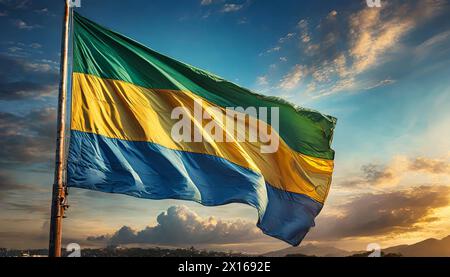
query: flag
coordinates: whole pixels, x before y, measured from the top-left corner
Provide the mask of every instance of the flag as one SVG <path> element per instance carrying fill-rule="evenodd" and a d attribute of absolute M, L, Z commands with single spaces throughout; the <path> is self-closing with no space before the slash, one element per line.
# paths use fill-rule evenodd
<path fill-rule="evenodd" d="M 322 208 L 330 187 L 334 162 L 334 152 L 330 146 L 337 119 L 318 112 L 296 106 L 279 98 L 260 95 L 210 73 L 156 52 L 125 36 L 110 30 L 74 13 L 73 28 L 73 64 L 71 106 L 70 141 L 67 162 L 67 186 L 107 192 L 124 194 L 147 199 L 178 199 L 195 201 L 207 206 L 242 203 L 255 207 L 258 211 L 258 227 L 266 234 L 297 246 L 314 224 L 314 219 Z M 259 140 L 239 139 L 236 134 L 251 136 L 250 130 L 265 129 L 266 133 L 257 133 Z M 230 131 L 225 123 L 228 118 L 231 122 L 244 124 L 245 129 Z M 278 141 L 275 149 L 264 149 L 272 138 Z M 215 136 L 222 131 L 227 140 L 221 141 Z M 202 119 L 195 116 L 200 104 Z M 229 112 L 231 107 L 236 107 L 234 114 Z M 211 121 L 216 132 L 211 130 Z"/>

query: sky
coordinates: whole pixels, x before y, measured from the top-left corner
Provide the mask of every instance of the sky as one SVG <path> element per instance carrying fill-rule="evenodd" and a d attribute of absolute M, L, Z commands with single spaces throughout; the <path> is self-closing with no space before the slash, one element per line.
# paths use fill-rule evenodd
<path fill-rule="evenodd" d="M 80 14 L 138 41 L 159 52 L 216 74 L 259 93 L 281 97 L 300 106 L 315 109 L 338 118 L 333 144 L 336 154 L 332 186 L 325 206 L 303 244 L 325 245 L 350 250 L 364 250 L 369 243 L 378 243 L 383 247 L 420 241 L 431 237 L 440 238 L 450 235 L 450 77 L 450 2 L 446 0 L 381 1 L 381 8 L 369 8 L 365 1 L 351 0 L 317 1 L 222 0 L 148 1 L 142 0 L 118 1 L 82 0 Z M 0 0 L 0 218 L 0 247 L 15 248 L 47 248 L 51 191 L 53 179 L 57 97 L 63 1 L 29 0 Z M 171 200 L 149 200 L 72 188 L 69 192 L 69 209 L 63 224 L 63 244 L 78 243 L 83 247 L 99 247 L 110 244 L 175 247 L 188 247 L 261 253 L 288 247 L 286 243 L 264 235 L 256 228 L 257 213 L 254 208 L 241 204 L 213 207 L 205 207 L 191 202 Z"/>

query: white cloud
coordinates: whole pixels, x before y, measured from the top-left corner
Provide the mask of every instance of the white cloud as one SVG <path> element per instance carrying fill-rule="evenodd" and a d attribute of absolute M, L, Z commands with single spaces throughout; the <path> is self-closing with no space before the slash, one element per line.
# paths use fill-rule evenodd
<path fill-rule="evenodd" d="M 43 9 L 34 10 L 35 13 L 40 14 L 48 14 L 49 12 L 48 8 L 41 8 Z"/>
<path fill-rule="evenodd" d="M 31 3 L 31 0 L 0 0 L 0 3 L 4 5 L 9 8 L 14 9 L 25 9 L 29 7 Z"/>
<path fill-rule="evenodd" d="M 397 81 L 390 79 L 387 79 L 379 81 L 374 84 L 369 86 L 369 87 L 366 88 L 366 90 L 370 90 L 375 88 L 389 85 L 393 84 Z"/>
<path fill-rule="evenodd" d="M 445 31 L 430 38 L 417 47 L 405 48 L 402 44 L 404 37 L 426 20 L 443 13 L 446 1 L 438 0 L 423 0 L 406 4 L 388 3 L 381 8 L 364 8 L 344 17 L 334 10 L 325 15 L 318 26 L 311 26 L 310 20 L 302 19 L 297 23 L 298 35 L 293 37 L 298 39 L 300 49 L 306 60 L 301 60 L 302 67 L 298 66 L 283 77 L 278 87 L 290 90 L 297 87 L 301 79 L 308 80 L 306 93 L 313 98 L 344 92 L 369 90 L 378 87 L 390 85 L 395 82 L 389 75 L 385 76 L 371 77 L 372 73 L 379 74 L 374 70 L 385 62 L 397 58 L 394 54 L 401 49 L 410 51 L 408 55 L 415 55 L 419 58 L 423 57 L 433 49 L 444 55 L 448 48 L 444 48 L 444 42 L 450 40 L 450 31 Z M 288 33 L 288 35 L 279 39 L 278 44 L 264 53 L 279 52 L 283 43 L 292 37 L 296 33 Z M 281 57 L 279 61 L 284 62 L 286 57 Z M 345 25 L 349 28 L 340 27 Z"/>
<path fill-rule="evenodd" d="M 421 57 L 428 53 L 437 46 L 442 44 L 450 40 L 450 30 L 449 30 L 442 32 L 428 39 L 416 47 L 415 51 L 416 55 L 416 56 Z"/>
<path fill-rule="evenodd" d="M 387 51 L 395 46 L 405 33 L 412 29 L 414 22 L 411 18 L 395 18 L 386 21 L 381 19 L 381 9 L 366 9 L 352 16 L 350 20 L 352 40 L 353 38 L 352 47 L 349 52 L 354 59 L 354 70 L 359 73 L 364 71 L 378 64 L 379 62 L 379 57 Z"/>
<path fill-rule="evenodd" d="M 308 21 L 304 19 L 303 19 L 299 21 L 297 25 L 300 29 L 304 29 L 308 27 Z"/>
<path fill-rule="evenodd" d="M 9 46 L 8 51 L 14 53 L 21 51 L 23 51 L 23 49 L 19 47 L 13 46 L 14 47 L 10 47 Z"/>
<path fill-rule="evenodd" d="M 338 92 L 355 90 L 359 87 L 354 77 L 350 77 L 352 78 L 346 78 L 340 79 L 330 85 L 326 85 L 321 87 L 323 88 L 318 91 L 316 91 L 314 96 L 313 97 L 313 98 L 317 98 L 325 96 L 327 96 L 338 93 Z"/>
<path fill-rule="evenodd" d="M 297 34 L 292 32 L 291 32 L 282 37 L 278 40 L 278 45 L 277 45 L 274 47 L 269 49 L 265 52 L 266 53 L 269 54 L 275 52 L 279 52 L 282 48 L 282 46 L 281 45 L 292 39 Z M 260 54 L 261 57 L 264 53 L 260 53 L 262 54 Z"/>
<path fill-rule="evenodd" d="M 244 24 L 248 23 L 248 19 L 244 17 L 244 18 L 239 19 L 237 22 L 239 24 Z"/>
<path fill-rule="evenodd" d="M 380 57 L 397 46 L 402 38 L 420 23 L 431 18 L 442 11 L 443 1 L 437 0 L 424 0 L 415 5 L 405 6 L 397 6 L 385 5 L 384 8 L 367 8 L 355 14 L 350 17 L 350 24 L 351 46 L 349 54 L 355 61 L 353 65 L 353 69 L 356 73 L 360 73 L 376 66 L 382 62 Z M 392 11 L 387 12 L 388 8 Z"/>
<path fill-rule="evenodd" d="M 31 48 L 36 49 L 40 48 L 43 46 L 41 44 L 37 43 L 31 43 L 30 46 Z"/>
<path fill-rule="evenodd" d="M 289 40 L 295 36 L 295 33 L 292 32 L 285 35 L 285 36 L 279 39 L 279 43 L 281 44 L 284 43 Z"/>
<path fill-rule="evenodd" d="M 347 43 L 350 47 L 325 60 L 320 54 L 318 58 L 323 60 L 312 64 L 310 70 L 314 83 L 309 91 L 317 97 L 329 95 L 343 91 L 366 90 L 391 84 L 396 81 L 388 78 L 373 81 L 369 84 L 359 79 L 359 75 L 377 67 L 383 63 L 390 52 L 398 48 L 402 39 L 420 23 L 441 12 L 442 0 L 428 0 L 409 5 L 386 4 L 382 9 L 366 8 L 349 16 L 348 21 L 349 27 L 348 31 L 349 39 Z M 306 55 L 315 56 L 319 53 L 321 48 L 328 50 L 330 45 L 336 45 L 341 36 L 332 31 L 333 24 L 326 28 L 332 30 L 325 34 L 319 43 L 314 44 L 309 36 L 307 21 L 301 20 L 298 25 L 302 32 L 302 40 L 305 46 L 303 50 Z M 449 38 L 449 34 L 445 32 L 423 43 L 416 52 L 421 52 Z M 327 15 L 328 21 L 336 19 L 337 12 L 333 11 Z M 319 27 L 324 29 L 324 24 Z"/>
<path fill-rule="evenodd" d="M 19 19 L 15 21 L 14 20 L 14 24 L 17 28 L 27 30 L 32 30 L 36 28 L 40 28 L 40 26 L 38 25 L 30 25 L 28 24 L 24 21 L 20 19 Z"/>
<path fill-rule="evenodd" d="M 298 22 L 297 26 L 300 30 L 300 37 L 302 42 L 308 46 L 308 44 L 311 40 L 311 36 L 310 36 L 308 28 L 309 24 L 308 21 L 303 19 Z"/>
<path fill-rule="evenodd" d="M 26 70 L 27 70 L 31 72 L 49 72 L 53 70 L 52 66 L 46 63 L 26 63 L 25 66 Z"/>
<path fill-rule="evenodd" d="M 211 5 L 213 2 L 213 0 L 201 0 L 201 3 L 199 3 L 203 6 Z"/>
<path fill-rule="evenodd" d="M 243 5 L 239 4 L 230 4 L 228 3 L 224 5 L 222 9 L 222 12 L 226 13 L 239 11 L 240 10 L 243 8 Z"/>
<path fill-rule="evenodd" d="M 264 54 L 268 54 L 276 52 L 279 52 L 281 50 L 281 46 L 276 46 L 274 47 L 269 49 L 264 52 L 260 53 L 259 56 L 263 56 Z"/>
<path fill-rule="evenodd" d="M 258 77 L 257 78 L 257 85 L 261 86 L 265 86 L 269 84 L 267 76 L 260 76 Z"/>
<path fill-rule="evenodd" d="M 202 218 L 196 213 L 185 206 L 172 206 L 157 216 L 157 225 L 149 227 L 136 231 L 125 225 L 111 236 L 109 242 L 113 244 L 148 243 L 154 244 L 177 245 L 208 244 L 231 243 L 237 243 L 253 241 L 264 238 L 261 232 L 257 228 L 254 223 L 238 219 L 225 221 L 214 217 Z M 109 235 L 104 235 L 104 237 L 109 237 Z"/>
<path fill-rule="evenodd" d="M 303 77 L 307 74 L 307 71 L 305 67 L 301 65 L 296 65 L 289 73 L 284 76 L 279 85 L 279 87 L 286 90 L 290 90 L 296 88 L 300 82 Z"/>
<path fill-rule="evenodd" d="M 338 14 L 339 13 L 335 10 L 333 10 L 328 14 L 327 18 L 330 19 L 334 19 Z"/>

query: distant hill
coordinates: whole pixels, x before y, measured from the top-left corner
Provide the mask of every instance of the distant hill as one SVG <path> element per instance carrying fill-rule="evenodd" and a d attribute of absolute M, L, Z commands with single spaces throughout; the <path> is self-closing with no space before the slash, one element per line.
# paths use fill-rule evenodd
<path fill-rule="evenodd" d="M 222 252 L 203 250 L 198 250 L 194 248 L 178 248 L 168 249 L 156 247 L 154 248 L 124 248 L 111 246 L 106 248 L 92 249 L 82 249 L 81 255 L 87 257 L 235 257 L 254 256 L 240 253 L 230 252 Z M 450 257 L 450 235 L 440 240 L 432 238 L 410 245 L 400 245 L 382 249 L 382 256 L 387 257 L 396 257 L 400 256 L 409 257 Z M 363 251 L 352 252 L 329 246 L 321 246 L 314 244 L 306 244 L 298 247 L 291 247 L 255 256 L 276 257 L 304 257 L 308 256 L 327 257 L 366 257 L 371 252 Z M 32 257 L 47 256 L 47 249 L 33 249 L 23 250 L 0 248 L 0 257 Z M 63 256 L 67 256 L 67 252 L 63 250 Z"/>
<path fill-rule="evenodd" d="M 390 253 L 398 253 L 406 257 L 450 257 L 450 235 L 440 240 L 432 238 L 410 245 L 401 245 L 383 249 L 383 252 Z"/>
<path fill-rule="evenodd" d="M 382 249 L 382 256 L 389 257 L 395 257 L 399 256 L 408 257 L 450 257 L 450 235 L 440 240 L 432 238 L 410 245 L 400 245 Z M 320 246 L 312 244 L 307 244 L 297 247 L 291 247 L 263 254 L 263 256 L 272 257 L 299 256 L 297 257 L 306 256 L 335 257 L 345 257 L 349 256 L 356 257 L 362 257 L 366 256 L 371 252 L 362 251 L 350 252 L 338 248 L 325 246 Z"/>
<path fill-rule="evenodd" d="M 310 256 L 333 257 L 343 257 L 351 255 L 353 253 L 338 248 L 327 246 L 320 246 L 312 244 L 305 244 L 307 245 L 302 245 L 298 247 L 290 247 L 276 251 L 274 251 L 263 254 L 263 256 L 272 257 L 297 256 Z"/>

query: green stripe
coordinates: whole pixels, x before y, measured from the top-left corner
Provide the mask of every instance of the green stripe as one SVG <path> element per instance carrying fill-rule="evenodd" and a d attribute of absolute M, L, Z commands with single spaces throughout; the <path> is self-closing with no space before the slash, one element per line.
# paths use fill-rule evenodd
<path fill-rule="evenodd" d="M 318 112 L 307 109 L 297 107 L 281 99 L 257 94 L 212 74 L 175 60 L 154 51 L 129 38 L 105 28 L 79 15 L 74 12 L 74 38 L 73 71 L 98 76 L 98 77 L 124 81 L 148 88 L 178 90 L 188 90 L 221 107 L 280 107 L 280 135 L 291 148 L 299 152 L 310 156 L 327 159 L 334 159 L 334 152 L 330 146 L 336 121 L 334 117 L 324 115 Z M 269 116 L 268 123 L 272 122 Z"/>

